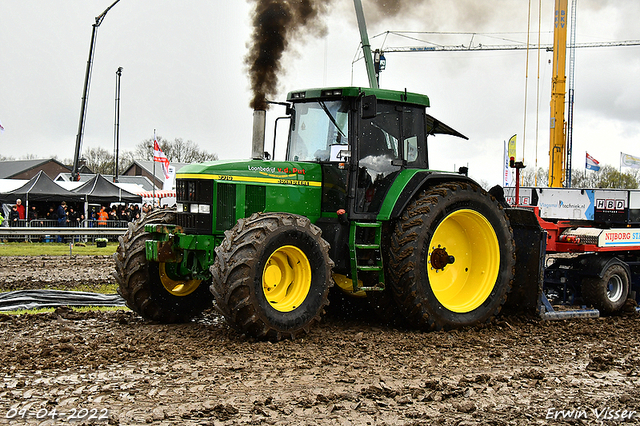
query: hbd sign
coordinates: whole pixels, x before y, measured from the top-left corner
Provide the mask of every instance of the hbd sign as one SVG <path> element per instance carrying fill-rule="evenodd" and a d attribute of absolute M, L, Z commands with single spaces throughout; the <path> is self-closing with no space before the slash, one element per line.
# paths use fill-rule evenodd
<path fill-rule="evenodd" d="M 595 208 L 599 210 L 604 210 L 615 211 L 624 210 L 626 206 L 626 200 L 620 199 L 596 199 Z"/>

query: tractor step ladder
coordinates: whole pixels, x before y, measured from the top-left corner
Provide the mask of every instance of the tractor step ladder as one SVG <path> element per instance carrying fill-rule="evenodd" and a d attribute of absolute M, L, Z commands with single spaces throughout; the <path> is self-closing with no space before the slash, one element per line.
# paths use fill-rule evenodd
<path fill-rule="evenodd" d="M 353 291 L 381 291 L 385 289 L 384 276 L 384 269 L 381 250 L 381 244 L 382 222 L 350 222 L 350 234 L 349 238 L 350 256 L 353 285 Z M 378 283 L 373 286 L 360 286 L 358 273 L 377 273 Z M 373 229 L 373 239 L 370 232 L 365 241 L 364 242 L 358 230 L 363 228 Z M 360 259 L 368 258 L 366 265 L 358 263 Z"/>

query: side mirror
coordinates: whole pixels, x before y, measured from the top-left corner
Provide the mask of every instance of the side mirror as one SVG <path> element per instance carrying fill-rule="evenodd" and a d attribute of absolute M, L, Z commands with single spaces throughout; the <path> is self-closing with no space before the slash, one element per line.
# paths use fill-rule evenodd
<path fill-rule="evenodd" d="M 369 95 L 361 97 L 361 118 L 366 119 L 375 118 L 377 114 L 377 98 L 373 95 Z"/>

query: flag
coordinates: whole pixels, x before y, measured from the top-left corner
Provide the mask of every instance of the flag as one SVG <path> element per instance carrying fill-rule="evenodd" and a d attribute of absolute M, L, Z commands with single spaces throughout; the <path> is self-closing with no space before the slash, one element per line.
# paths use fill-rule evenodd
<path fill-rule="evenodd" d="M 503 183 L 503 187 L 509 187 L 513 185 L 513 176 L 511 168 L 509 167 L 510 163 L 510 159 L 509 152 L 506 141 L 504 143 L 504 158 Z"/>
<path fill-rule="evenodd" d="M 621 152 L 620 163 L 621 168 L 622 166 L 634 168 L 640 168 L 640 157 L 633 156 L 628 154 L 625 154 Z"/>
<path fill-rule="evenodd" d="M 514 134 L 509 140 L 508 150 L 508 154 L 510 158 L 513 157 L 515 161 L 516 153 L 516 134 Z"/>
<path fill-rule="evenodd" d="M 164 183 L 163 184 L 163 190 L 173 190 L 174 184 L 175 186 L 175 181 L 176 171 L 175 166 L 169 166 L 168 168 L 169 178 L 165 179 Z"/>
<path fill-rule="evenodd" d="M 596 171 L 600 170 L 599 161 L 598 161 L 593 157 L 587 153 L 586 154 L 586 166 L 585 166 L 587 170 L 591 170 Z"/>
<path fill-rule="evenodd" d="M 154 151 L 153 158 L 154 162 L 158 162 L 162 163 L 162 169 L 165 176 L 165 179 L 169 179 L 170 175 L 169 174 L 169 167 L 170 163 L 168 159 L 165 155 L 160 148 L 156 138 L 154 138 Z"/>

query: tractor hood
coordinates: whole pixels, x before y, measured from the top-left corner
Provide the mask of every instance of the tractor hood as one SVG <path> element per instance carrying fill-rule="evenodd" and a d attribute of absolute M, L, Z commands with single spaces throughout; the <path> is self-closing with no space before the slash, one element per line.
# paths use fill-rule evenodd
<path fill-rule="evenodd" d="M 197 164 L 191 164 L 180 169 L 177 174 L 176 179 L 211 179 L 229 182 L 237 182 L 263 184 L 273 184 L 320 187 L 322 182 L 321 168 L 319 164 L 298 162 L 269 161 L 253 160 L 221 160 Z"/>

